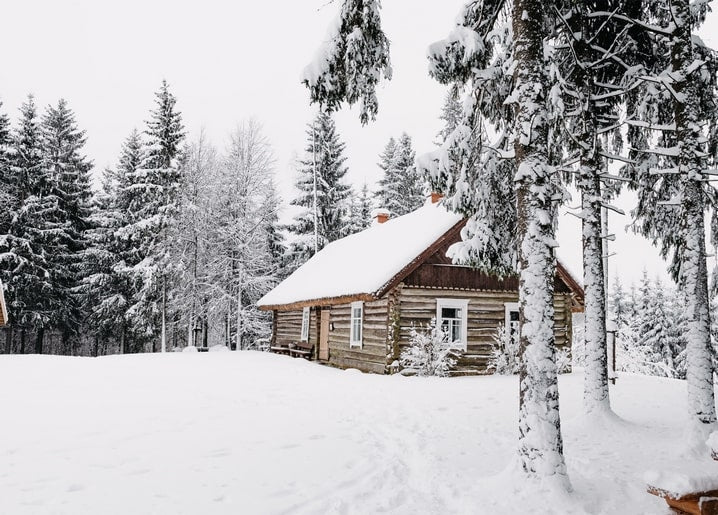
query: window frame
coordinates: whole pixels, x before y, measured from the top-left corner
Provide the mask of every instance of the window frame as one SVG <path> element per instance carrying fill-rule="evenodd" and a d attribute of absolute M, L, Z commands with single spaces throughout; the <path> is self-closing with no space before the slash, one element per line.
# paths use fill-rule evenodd
<path fill-rule="evenodd" d="M 311 315 L 311 309 L 308 305 L 302 309 L 302 321 L 301 326 L 300 341 L 305 342 L 309 342 L 309 330 Z"/>
<path fill-rule="evenodd" d="M 520 314 L 519 303 L 517 302 L 504 302 L 505 309 L 505 313 L 504 328 L 507 339 L 511 338 L 510 326 L 511 322 L 510 318 L 511 312 L 519 312 Z M 521 323 L 519 319 L 519 331 L 518 335 L 520 340 L 521 328 Z"/>
<path fill-rule="evenodd" d="M 442 308 L 461 308 L 463 315 L 461 319 L 461 339 L 453 342 L 448 342 L 448 346 L 453 349 L 466 351 L 468 346 L 468 311 L 469 299 L 445 298 L 436 298 L 436 325 L 437 329 L 441 330 L 443 319 L 441 312 Z"/>
<path fill-rule="evenodd" d="M 349 348 L 362 348 L 363 344 L 363 329 L 364 301 L 355 301 L 350 304 L 350 324 L 349 331 L 350 329 Z M 359 321 L 359 339 L 354 339 L 354 328 L 356 319 Z M 358 317 L 355 317 L 355 309 L 360 309 L 360 313 Z"/>

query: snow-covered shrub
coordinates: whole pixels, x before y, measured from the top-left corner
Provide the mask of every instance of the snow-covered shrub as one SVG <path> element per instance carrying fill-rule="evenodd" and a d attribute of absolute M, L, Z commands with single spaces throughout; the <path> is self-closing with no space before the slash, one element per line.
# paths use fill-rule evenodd
<path fill-rule="evenodd" d="M 497 374 L 508 375 L 517 374 L 519 371 L 519 361 L 518 356 L 519 344 L 518 339 L 513 339 L 507 332 L 504 325 L 501 323 L 492 336 L 493 341 L 491 355 L 488 362 L 487 369 Z"/>
<path fill-rule="evenodd" d="M 211 352 L 228 352 L 230 349 L 225 345 L 221 344 L 217 344 L 210 347 L 209 347 L 208 351 Z"/>
<path fill-rule="evenodd" d="M 573 366 L 577 366 L 581 367 L 585 366 L 585 349 L 584 326 L 584 316 L 582 312 L 581 314 L 574 314 L 572 320 L 573 331 L 572 332 L 572 341 L 571 345 Z"/>
<path fill-rule="evenodd" d="M 195 353 L 199 352 L 196 346 L 187 346 L 182 349 L 182 352 L 187 353 Z"/>
<path fill-rule="evenodd" d="M 667 377 L 675 377 L 675 371 L 664 362 L 655 359 L 654 349 L 649 345 L 642 342 L 642 339 L 637 336 L 635 330 L 629 326 L 620 329 L 616 336 L 616 370 L 619 371 L 640 374 Z"/>
<path fill-rule="evenodd" d="M 556 358 L 557 372 L 560 374 L 566 373 L 570 373 L 572 369 L 572 356 L 571 349 L 563 347 L 565 348 L 558 349 L 556 353 Z"/>
<path fill-rule="evenodd" d="M 456 363 L 456 352 L 447 344 L 448 336 L 436 326 L 436 320 L 432 319 L 429 328 L 423 331 L 411 330 L 409 345 L 401 352 L 400 365 L 406 371 L 421 376 L 436 376 L 445 377 Z"/>

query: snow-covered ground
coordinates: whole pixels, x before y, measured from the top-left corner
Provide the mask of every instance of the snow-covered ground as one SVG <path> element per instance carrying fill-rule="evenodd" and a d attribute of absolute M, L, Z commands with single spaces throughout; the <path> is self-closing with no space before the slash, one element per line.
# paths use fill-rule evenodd
<path fill-rule="evenodd" d="M 622 375 L 612 390 L 614 408 L 625 422 L 588 423 L 579 417 L 583 377 L 578 373 L 560 377 L 561 406 L 567 462 L 575 493 L 561 499 L 516 481 L 508 467 L 514 455 L 517 411 L 517 378 L 489 377 L 434 379 L 377 376 L 332 369 L 302 360 L 255 352 L 235 353 L 196 353 L 80 358 L 35 356 L 1 356 L 0 370 L 0 513 L 124 514 L 311 513 L 665 513 L 663 501 L 645 493 L 644 474 L 649 470 L 681 470 L 718 476 L 718 462 L 679 458 L 685 391 L 682 381 Z"/>

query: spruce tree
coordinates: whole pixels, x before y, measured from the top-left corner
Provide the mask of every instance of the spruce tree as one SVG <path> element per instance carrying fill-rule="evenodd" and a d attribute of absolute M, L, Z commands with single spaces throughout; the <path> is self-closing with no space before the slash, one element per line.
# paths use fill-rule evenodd
<path fill-rule="evenodd" d="M 170 227 L 177 214 L 177 201 L 182 182 L 181 151 L 185 135 L 180 112 L 176 108 L 176 98 L 170 93 L 168 83 L 164 81 L 155 96 L 155 107 L 146 126 L 143 159 L 140 167 L 129 175 L 129 204 L 128 209 L 131 214 L 131 223 L 121 229 L 121 236 L 129 241 L 136 248 L 136 257 L 131 269 L 133 287 L 138 291 L 128 311 L 137 331 L 149 337 L 156 336 L 158 332 L 157 321 L 160 326 L 161 350 L 166 350 L 167 301 L 168 285 L 172 269 L 169 251 L 170 246 L 169 237 Z"/>
<path fill-rule="evenodd" d="M 14 325 L 20 327 L 21 353 L 26 351 L 26 339 L 28 329 L 35 334 L 35 352 L 41 352 L 45 328 L 49 325 L 52 309 L 57 307 L 56 291 L 51 279 L 50 255 L 55 249 L 48 249 L 46 234 L 52 234 L 51 220 L 45 218 L 44 205 L 47 201 L 47 216 L 53 211 L 53 201 L 49 193 L 50 186 L 43 163 L 40 124 L 33 96 L 29 95 L 20 108 L 20 122 L 12 137 L 11 181 L 16 193 L 17 210 L 14 214 L 9 232 L 2 242 L 0 253 L 3 257 L 3 280 L 7 288 L 9 305 L 13 315 Z"/>
<path fill-rule="evenodd" d="M 380 179 L 377 194 L 377 200 L 379 207 L 388 210 L 392 216 L 399 216 L 409 213 L 422 206 L 424 202 L 424 186 L 422 178 L 415 166 L 415 152 L 412 147 L 412 139 L 404 132 L 398 141 L 390 139 L 384 151 L 380 156 L 380 166 L 384 171 L 384 176 Z"/>
<path fill-rule="evenodd" d="M 346 225 L 344 231 L 345 235 L 350 235 L 361 231 L 369 227 L 372 221 L 371 217 L 371 213 L 373 209 L 372 204 L 372 200 L 368 189 L 368 185 L 364 183 L 359 193 L 352 189 L 348 202 Z"/>
<path fill-rule="evenodd" d="M 494 102 L 509 108 L 503 122 L 516 130 L 515 138 L 504 139 L 504 148 L 514 147 L 510 154 L 494 147 L 496 155 L 513 157 L 516 173 L 512 183 L 516 188 L 517 250 L 520 280 L 520 316 L 523 326 L 520 345 L 519 442 L 519 463 L 526 476 L 556 482 L 560 488 L 570 489 L 565 465 L 560 425 L 553 328 L 554 322 L 555 240 L 554 235 L 558 202 L 564 198 L 555 169 L 551 164 L 555 156 L 549 134 L 549 126 L 555 122 L 549 109 L 549 70 L 554 63 L 548 63 L 545 44 L 553 35 L 549 31 L 557 4 L 534 0 L 515 0 L 509 14 L 507 0 L 485 0 L 466 4 L 462 11 L 457 29 L 444 41 L 430 49 L 433 74 L 448 82 L 472 82 L 479 86 L 496 75 L 504 75 L 500 82 L 509 85 L 504 94 L 491 97 L 471 96 L 474 101 Z M 361 2 L 364 9 L 357 8 L 358 0 L 344 0 L 336 30 L 305 77 L 312 99 L 334 110 L 344 101 L 351 104 L 358 100 L 355 94 L 357 84 L 363 85 L 371 98 L 377 81 L 388 62 L 388 46 L 380 24 L 377 1 Z M 513 33 L 511 62 L 506 68 L 513 72 L 510 81 L 507 73 L 491 74 L 503 64 L 493 50 L 499 46 L 494 38 Z M 463 133 L 463 149 L 468 149 L 472 136 L 481 138 L 481 131 L 468 131 Z M 355 50 L 356 33 L 366 35 L 369 29 L 372 39 Z M 497 23 L 505 22 L 508 17 L 512 26 L 507 32 L 496 30 Z M 510 270 L 512 265 L 505 260 L 496 266 Z M 343 73 L 347 66 L 352 66 L 353 76 Z M 511 254 L 500 249 L 496 254 L 507 257 Z M 362 121 L 366 120 L 367 109 L 362 109 Z M 439 171 L 438 176 L 444 178 L 450 174 Z M 485 237 L 482 243 L 497 240 Z M 480 127 L 478 120 L 470 128 Z M 475 149 L 466 153 L 480 154 Z M 471 81 L 475 72 L 477 81 Z M 486 254 L 484 245 L 480 252 Z"/>
<path fill-rule="evenodd" d="M 60 330 L 62 337 L 63 353 L 74 353 L 74 349 L 69 347 L 70 339 L 77 335 L 82 319 L 80 303 L 76 290 L 86 272 L 83 252 L 87 249 L 86 232 L 90 227 L 92 193 L 90 183 L 91 162 L 82 154 L 86 139 L 84 131 L 78 129 L 74 114 L 68 107 L 66 102 L 61 99 L 56 107 L 48 106 L 41 123 L 44 174 L 50 185 L 44 200 L 52 199 L 51 204 L 42 203 L 46 206 L 51 206 L 51 210 L 43 210 L 43 222 L 51 224 L 53 231 L 45 242 L 47 248 L 52 250 L 48 257 L 56 304 L 51 308 L 54 327 Z"/>
<path fill-rule="evenodd" d="M 321 111 L 307 129 L 307 145 L 304 159 L 300 160 L 299 175 L 296 185 L 299 194 L 290 204 L 304 209 L 287 228 L 299 238 L 292 245 L 291 254 L 296 265 L 300 265 L 315 253 L 315 248 L 320 251 L 326 244 L 342 237 L 346 216 L 346 204 L 351 190 L 345 179 L 348 170 L 345 164 L 346 158 L 344 154 L 345 144 L 340 140 L 334 121 L 329 113 Z"/>
<path fill-rule="evenodd" d="M 709 207 L 716 205 L 715 190 L 707 184 L 705 170 L 713 167 L 718 157 L 714 128 L 718 119 L 716 104 L 716 73 L 714 52 L 695 36 L 695 30 L 704 20 L 708 10 L 707 2 L 691 3 L 687 0 L 671 0 L 666 2 L 647 3 L 640 13 L 639 25 L 651 36 L 651 44 L 656 50 L 654 60 L 643 75 L 642 86 L 633 92 L 628 107 L 633 122 L 629 126 L 628 136 L 635 151 L 631 152 L 632 161 L 626 169 L 638 194 L 639 201 L 633 215 L 640 221 L 636 226 L 640 232 L 660 244 L 662 256 L 670 259 L 670 272 L 686 299 L 686 322 L 688 330 L 688 343 L 686 352 L 689 418 L 695 441 L 699 446 L 716 426 L 713 354 L 710 335 L 710 318 L 704 216 Z"/>
<path fill-rule="evenodd" d="M 101 339 L 116 338 L 119 342 L 119 353 L 134 352 L 141 350 L 141 340 L 136 337 L 131 330 L 133 326 L 127 315 L 128 309 L 132 304 L 137 293 L 133 279 L 132 267 L 141 261 L 137 249 L 129 239 L 123 236 L 125 228 L 132 225 L 132 218 L 129 208 L 133 194 L 131 179 L 140 167 L 143 160 L 142 142 L 138 131 L 134 130 L 123 143 L 117 168 L 105 170 L 101 191 L 96 198 L 96 208 L 93 214 L 92 227 L 88 234 L 90 245 L 87 255 L 88 274 L 83 280 L 84 309 L 95 334 Z"/>

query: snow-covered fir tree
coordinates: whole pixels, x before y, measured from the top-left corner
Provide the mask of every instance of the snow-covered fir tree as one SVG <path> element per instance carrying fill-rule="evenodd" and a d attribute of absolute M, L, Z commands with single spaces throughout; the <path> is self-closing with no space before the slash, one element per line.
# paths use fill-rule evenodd
<path fill-rule="evenodd" d="M 596 414 L 610 410 L 607 360 L 605 271 L 603 267 L 603 243 L 602 212 L 621 184 L 608 174 L 608 164 L 615 159 L 621 149 L 620 118 L 623 97 L 631 86 L 635 70 L 625 65 L 636 46 L 633 37 L 642 32 L 631 32 L 625 17 L 635 17 L 641 9 L 641 2 L 623 2 L 619 0 L 597 0 L 592 2 L 567 2 L 557 21 L 559 29 L 559 40 L 556 73 L 561 76 L 552 89 L 557 111 L 561 113 L 559 130 L 563 132 L 564 151 L 569 163 L 577 162 L 576 174 L 570 173 L 581 196 L 581 209 L 583 254 L 583 281 L 585 292 L 585 329 L 584 333 L 586 357 L 584 381 L 584 409 L 587 414 Z M 606 18 L 599 13 L 616 12 L 616 17 Z"/>
<path fill-rule="evenodd" d="M 347 234 L 352 234 L 363 230 L 367 228 L 371 225 L 372 221 L 371 215 L 373 210 L 373 205 L 372 196 L 369 191 L 366 181 L 358 193 L 353 190 L 350 197 L 348 217 L 347 223 L 348 227 Z"/>
<path fill-rule="evenodd" d="M 320 102 L 330 113 L 338 110 L 342 103 L 346 102 L 350 105 L 359 103 L 360 120 L 365 125 L 370 119 L 374 120 L 378 111 L 376 88 L 382 75 L 387 79 L 391 79 L 392 71 L 389 54 L 389 41 L 381 27 L 380 0 L 342 0 L 337 22 L 332 24 L 332 30 L 318 51 L 312 63 L 306 67 L 303 73 L 303 82 L 309 89 L 312 102 Z"/>
<path fill-rule="evenodd" d="M 155 107 L 152 111 L 145 132 L 143 160 L 140 166 L 128 176 L 127 192 L 129 199 L 128 211 L 131 215 L 130 223 L 121 228 L 119 236 L 127 241 L 135 250 L 134 259 L 126 264 L 136 293 L 128 310 L 128 316 L 136 325 L 134 330 L 149 337 L 160 336 L 162 350 L 166 349 L 166 314 L 168 283 L 173 271 L 170 260 L 169 243 L 170 227 L 177 214 L 177 203 L 182 182 L 181 153 L 184 131 L 181 115 L 176 108 L 176 98 L 170 93 L 168 83 L 164 81 L 155 96 Z"/>
<path fill-rule="evenodd" d="M 635 151 L 631 152 L 632 163 L 627 168 L 628 176 L 633 180 L 639 200 L 633 215 L 639 220 L 638 231 L 660 244 L 662 256 L 670 259 L 670 270 L 686 300 L 685 312 L 688 336 L 686 359 L 690 419 L 696 440 L 702 442 L 716 424 L 715 398 L 713 382 L 714 371 L 710 333 L 710 319 L 704 218 L 708 207 L 715 204 L 715 191 L 706 181 L 704 171 L 716 161 L 714 135 L 706 130 L 716 126 L 716 73 L 713 53 L 694 32 L 704 20 L 709 8 L 707 2 L 692 3 L 687 0 L 671 0 L 646 4 L 640 14 L 639 24 L 651 38 L 656 57 L 644 71 L 642 85 L 633 92 L 628 108 L 634 120 L 629 125 L 628 137 Z"/>
<path fill-rule="evenodd" d="M 345 165 L 346 159 L 344 155 L 345 145 L 340 139 L 334 120 L 328 112 L 321 110 L 316 118 L 307 128 L 307 144 L 304 157 L 299 163 L 299 176 L 296 183 L 298 194 L 289 204 L 303 208 L 288 228 L 295 238 L 290 247 L 291 257 L 295 267 L 300 265 L 315 253 L 315 249 L 320 251 L 327 243 L 343 237 L 347 214 L 347 202 L 352 190 L 345 180 L 348 169 Z"/>
<path fill-rule="evenodd" d="M 415 165 L 415 151 L 413 150 L 411 137 L 404 132 L 397 142 L 391 137 L 380 157 L 379 167 L 385 172 L 379 182 L 376 194 L 378 206 L 389 211 L 392 216 L 400 216 L 413 211 L 424 204 L 424 181 Z"/>
<path fill-rule="evenodd" d="M 41 142 L 43 154 L 43 174 L 47 179 L 49 186 L 39 204 L 44 224 L 52 228 L 44 242 L 47 249 L 53 249 L 47 254 L 53 292 L 51 296 L 55 304 L 52 308 L 53 327 L 61 332 L 63 352 L 73 354 L 75 350 L 69 347 L 79 334 L 82 317 L 80 306 L 81 301 L 76 292 L 86 272 L 84 257 L 88 245 L 85 233 L 90 227 L 92 193 L 90 182 L 91 163 L 82 153 L 86 140 L 85 131 L 78 128 L 74 115 L 62 98 L 55 107 L 48 106 L 41 123 Z M 41 349 L 41 341 L 37 350 Z"/>
<path fill-rule="evenodd" d="M 15 190 L 16 206 L 9 232 L 0 240 L 2 261 L 3 281 L 7 288 L 9 306 L 13 314 L 13 326 L 20 329 L 20 352 L 24 353 L 28 349 L 27 338 L 31 334 L 36 334 L 35 349 L 41 351 L 44 329 L 50 325 L 51 297 L 54 288 L 50 281 L 50 270 L 43 235 L 48 226 L 40 208 L 49 185 L 43 164 L 40 123 L 34 99 L 31 94 L 20 108 L 20 120 L 12 136 L 10 183 Z"/>
<path fill-rule="evenodd" d="M 609 293 L 608 302 L 608 312 L 610 313 L 609 317 L 619 328 L 624 326 L 630 321 L 631 317 L 630 315 L 632 311 L 631 301 L 626 294 L 623 288 L 622 282 L 618 276 L 616 276 L 613 282 Z"/>
<path fill-rule="evenodd" d="M 439 133 L 437 142 L 439 146 L 444 145 L 457 128 L 462 123 L 463 109 L 461 101 L 461 95 L 458 86 L 454 84 L 449 89 L 446 94 L 440 117 L 444 125 Z"/>

